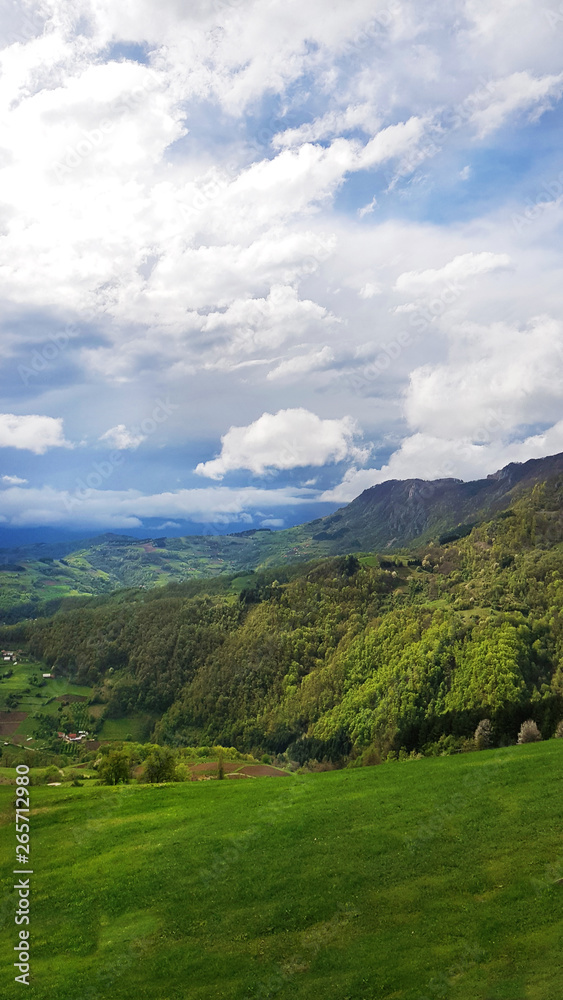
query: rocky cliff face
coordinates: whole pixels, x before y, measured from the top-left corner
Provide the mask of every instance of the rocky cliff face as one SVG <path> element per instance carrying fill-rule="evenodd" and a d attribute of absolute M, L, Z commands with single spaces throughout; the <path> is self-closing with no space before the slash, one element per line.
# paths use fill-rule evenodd
<path fill-rule="evenodd" d="M 313 538 L 334 543 L 334 551 L 342 552 L 349 541 L 349 548 L 386 548 L 403 546 L 416 539 L 427 540 L 457 526 L 475 522 L 509 506 L 520 495 L 538 482 L 547 480 L 563 472 L 563 454 L 521 463 L 513 463 L 481 480 L 467 482 L 457 479 L 443 479 L 428 481 L 417 479 L 388 481 L 365 490 L 359 497 L 334 514 L 315 522 Z"/>

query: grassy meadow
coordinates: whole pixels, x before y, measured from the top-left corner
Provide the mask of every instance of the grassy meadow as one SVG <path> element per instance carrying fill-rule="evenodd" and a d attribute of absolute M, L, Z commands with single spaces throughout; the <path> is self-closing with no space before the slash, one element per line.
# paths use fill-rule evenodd
<path fill-rule="evenodd" d="M 287 778 L 145 786 L 32 787 L 32 859 L 33 875 L 31 938 L 32 983 L 25 994 L 34 1000 L 140 1000 L 266 1000 L 549 1000 L 563 994 L 563 857 L 562 826 L 563 739 L 544 743 Z M 13 786 L 0 786 L 3 893 L 0 938 L 5 969 L 11 964 L 16 936 L 11 869 L 14 855 Z M 3 997 L 15 997 L 18 985 L 3 975 Z"/>

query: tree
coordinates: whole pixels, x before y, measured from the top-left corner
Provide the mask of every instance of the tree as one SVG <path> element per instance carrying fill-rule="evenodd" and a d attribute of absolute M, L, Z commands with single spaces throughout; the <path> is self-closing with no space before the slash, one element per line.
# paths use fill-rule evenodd
<path fill-rule="evenodd" d="M 555 737 L 558 738 L 563 738 L 563 720 L 561 720 L 557 725 L 555 733 Z"/>
<path fill-rule="evenodd" d="M 219 752 L 217 770 L 217 776 L 219 780 L 223 780 L 225 778 L 224 763 L 224 754 L 222 748 Z"/>
<path fill-rule="evenodd" d="M 518 744 L 521 744 L 538 741 L 542 739 L 541 734 L 535 721 L 528 719 L 521 725 L 517 740 Z"/>
<path fill-rule="evenodd" d="M 488 749 L 491 745 L 493 736 L 491 723 L 489 719 L 482 719 L 475 730 L 474 739 L 476 747 L 479 750 Z"/>
<path fill-rule="evenodd" d="M 115 785 L 121 782 L 127 783 L 129 779 L 130 766 L 128 756 L 122 751 L 111 751 L 103 760 L 98 769 L 98 774 L 99 780 L 102 784 L 111 785 Z"/>
<path fill-rule="evenodd" d="M 152 783 L 157 783 L 167 781 L 173 781 L 175 777 L 176 763 L 176 759 L 172 750 L 167 747 L 155 747 L 146 758 L 145 767 L 145 781 Z"/>

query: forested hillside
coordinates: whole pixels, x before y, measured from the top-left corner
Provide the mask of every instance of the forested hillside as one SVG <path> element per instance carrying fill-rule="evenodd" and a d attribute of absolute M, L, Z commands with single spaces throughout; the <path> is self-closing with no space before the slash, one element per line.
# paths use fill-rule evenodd
<path fill-rule="evenodd" d="M 513 463 L 482 480 L 466 482 L 457 479 L 388 481 L 367 489 L 358 498 L 328 516 L 284 530 L 253 528 L 234 534 L 136 539 L 124 535 L 106 534 L 82 542 L 74 550 L 68 542 L 0 550 L 0 625 L 54 613 L 68 596 L 107 594 L 124 587 L 152 588 L 174 582 L 244 573 L 358 551 L 381 550 L 462 535 L 527 494 L 535 484 L 549 480 L 563 473 L 563 453 L 523 463 Z"/>
<path fill-rule="evenodd" d="M 151 592 L 127 591 L 106 599 L 84 600 L 50 618 L 3 630 L 2 637 L 24 641 L 58 673 L 95 687 L 94 700 L 105 704 L 108 716 L 118 718 L 139 710 L 155 713 L 157 741 L 190 745 L 215 743 L 279 753 L 287 750 L 292 759 L 379 759 L 391 751 L 460 746 L 483 717 L 491 718 L 497 743 L 514 742 L 521 721 L 535 717 L 545 738 L 551 736 L 563 712 L 563 476 L 556 476 L 464 537 L 389 555 L 348 555 L 252 575 L 238 592 L 230 580 L 174 585 Z"/>

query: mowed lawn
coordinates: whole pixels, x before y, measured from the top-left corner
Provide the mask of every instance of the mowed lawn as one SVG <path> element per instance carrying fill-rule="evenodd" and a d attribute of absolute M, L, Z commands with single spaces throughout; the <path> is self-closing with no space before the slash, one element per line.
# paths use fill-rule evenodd
<path fill-rule="evenodd" d="M 552 1000 L 563 996 L 563 883 L 563 764 L 563 739 L 544 743 L 455 756 L 287 778 L 108 788 L 33 787 L 31 952 L 32 986 L 14 984 L 11 969 L 16 938 L 12 865 L 16 835 L 12 821 L 13 787 L 0 787 L 3 824 L 0 829 L 5 903 L 2 908 L 0 997 L 24 995 L 35 1000 L 267 1000 L 516 1000 Z"/>

